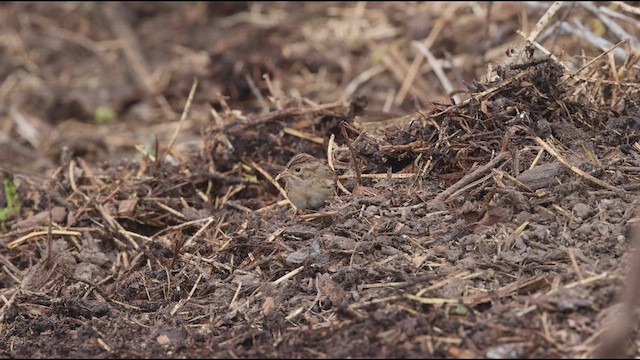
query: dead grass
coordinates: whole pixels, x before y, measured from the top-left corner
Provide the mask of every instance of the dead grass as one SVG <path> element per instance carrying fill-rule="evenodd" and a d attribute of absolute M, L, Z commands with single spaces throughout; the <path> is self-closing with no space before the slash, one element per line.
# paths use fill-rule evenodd
<path fill-rule="evenodd" d="M 617 319 L 618 295 L 635 280 L 624 278 L 631 255 L 626 229 L 639 183 L 638 51 L 636 42 L 618 38 L 637 32 L 638 16 L 627 4 L 607 3 L 600 9 L 577 4 L 396 4 L 392 3 L 118 4 L 69 3 L 55 4 L 0 4 L 0 43 L 6 56 L 0 65 L 5 80 L 0 84 L 2 168 L 18 187 L 22 208 L 19 216 L 6 222 L 0 259 L 2 353 L 6 356 L 135 357 L 594 357 L 611 321 Z M 292 154 L 302 151 L 328 158 L 340 176 L 342 192 L 318 213 L 291 213 L 273 179 Z M 604 338 L 612 355 L 638 356 L 636 322 L 615 328 L 627 341 Z M 117 111 L 113 123 L 95 124 L 94 113 L 100 105 Z M 635 304 L 629 295 L 622 316 L 630 317 Z"/>

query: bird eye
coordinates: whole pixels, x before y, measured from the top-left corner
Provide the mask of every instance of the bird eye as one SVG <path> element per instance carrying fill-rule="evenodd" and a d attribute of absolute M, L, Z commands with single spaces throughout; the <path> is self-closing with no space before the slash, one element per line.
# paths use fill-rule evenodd
<path fill-rule="evenodd" d="M 302 170 L 300 169 L 302 168 L 298 167 L 293 170 L 297 173 L 298 173 Z"/>

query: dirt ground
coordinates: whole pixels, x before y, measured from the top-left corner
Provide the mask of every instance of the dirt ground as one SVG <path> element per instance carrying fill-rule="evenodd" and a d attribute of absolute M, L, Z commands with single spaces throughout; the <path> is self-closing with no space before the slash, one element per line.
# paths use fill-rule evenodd
<path fill-rule="evenodd" d="M 640 258 L 632 250 L 640 228 L 634 228 L 635 197 L 640 187 L 640 77 L 639 58 L 640 10 L 624 3 L 565 4 L 554 13 L 552 3 L 241 3 L 35 3 L 0 3 L 0 265 L 0 357 L 164 358 L 485 357 L 490 358 L 640 356 L 635 300 L 640 296 Z M 293 155 L 303 152 L 331 161 L 342 185 L 335 198 L 318 211 L 293 211 L 273 180 Z"/>

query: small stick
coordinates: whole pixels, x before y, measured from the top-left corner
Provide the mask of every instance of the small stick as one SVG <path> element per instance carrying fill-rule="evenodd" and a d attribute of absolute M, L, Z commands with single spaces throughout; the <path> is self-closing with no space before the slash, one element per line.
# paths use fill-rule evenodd
<path fill-rule="evenodd" d="M 453 87 L 443 70 L 440 61 L 438 61 L 428 48 L 421 43 L 413 40 L 412 44 L 416 49 L 426 57 L 433 70 L 437 76 L 444 88 L 448 95 L 454 91 Z M 456 94 L 452 96 L 455 104 L 458 104 L 462 101 L 459 95 Z"/>
<path fill-rule="evenodd" d="M 533 41 L 532 44 L 533 45 L 539 50 L 543 52 L 544 54 L 548 56 L 557 63 L 563 66 L 564 69 L 569 71 L 570 69 L 569 67 L 562 62 L 551 52 L 545 48 L 539 43 L 537 41 Z M 520 30 L 516 30 L 517 34 L 525 38 L 526 38 L 526 35 Z"/>
<path fill-rule="evenodd" d="M 346 141 L 347 146 L 351 155 L 354 170 L 356 174 L 357 181 L 357 185 L 361 185 L 361 173 L 359 167 L 359 163 L 358 163 L 354 148 L 353 147 L 350 139 L 346 131 L 345 124 L 344 126 L 345 122 L 344 120 L 340 122 L 340 126 L 341 132 Z"/>
<path fill-rule="evenodd" d="M 333 162 L 333 146 L 335 138 L 335 134 L 331 134 L 328 144 L 327 151 L 328 164 L 333 171 L 335 172 L 335 170 Z M 344 193 L 350 196 L 351 192 L 346 189 L 338 178 L 336 182 L 339 189 Z"/>
<path fill-rule="evenodd" d="M 69 269 L 65 266 L 60 266 L 60 269 L 63 275 L 73 280 L 81 282 L 86 284 L 90 286 L 95 289 L 97 293 L 110 303 L 115 301 L 99 286 L 99 285 L 92 281 L 84 278 L 77 277 L 71 273 Z"/>
<path fill-rule="evenodd" d="M 173 134 L 168 146 L 162 154 L 161 159 L 165 158 L 171 150 L 180 131 L 183 123 L 190 108 L 197 86 L 198 82 L 197 78 L 194 77 L 193 83 L 180 119 L 178 125 Z"/>
<path fill-rule="evenodd" d="M 48 218 L 47 241 L 47 249 L 46 256 L 44 262 L 45 266 L 49 269 L 52 264 L 52 227 L 53 219 L 52 210 L 51 203 L 52 205 L 50 192 L 47 192 L 48 212 Z"/>
<path fill-rule="evenodd" d="M 60 235 L 79 236 L 83 234 L 77 231 L 59 230 L 51 230 L 47 230 L 39 231 L 32 232 L 22 237 L 7 244 L 7 248 L 11 249 L 16 247 L 30 239 L 37 236 L 41 235 L 45 235 L 49 233 L 49 232 L 53 235 Z"/>
<path fill-rule="evenodd" d="M 548 152 L 553 156 L 557 158 L 561 163 L 580 176 L 581 176 L 600 186 L 617 193 L 624 190 L 619 189 L 591 175 L 586 173 L 579 168 L 572 165 L 549 144 L 547 143 L 539 137 L 535 137 L 534 140 Z"/>
<path fill-rule="evenodd" d="M 336 211 L 326 211 L 328 212 L 306 214 L 300 215 L 300 219 L 305 220 L 314 220 L 319 218 L 335 216 L 339 213 Z"/>
<path fill-rule="evenodd" d="M 76 161 L 72 160 L 69 163 L 69 179 L 71 187 L 74 192 L 79 194 L 83 196 L 86 201 L 90 201 L 90 197 L 85 194 L 78 189 L 75 179 L 75 162 Z"/>
<path fill-rule="evenodd" d="M 281 109 L 265 114 L 260 115 L 247 121 L 235 121 L 227 123 L 222 130 L 230 131 L 232 129 L 238 131 L 250 126 L 255 126 L 275 121 L 286 117 L 297 116 L 319 112 L 321 111 L 343 106 L 343 102 L 339 101 L 329 103 L 309 108 L 289 108 Z"/>
<path fill-rule="evenodd" d="M 413 84 L 422 64 L 425 56 L 419 52 L 414 58 L 407 72 L 407 76 L 405 77 L 399 90 L 395 98 L 395 105 L 401 105 Z M 453 3 L 449 6 L 448 6 L 443 15 L 438 17 L 438 19 L 433 26 L 429 34 L 422 43 L 425 47 L 430 48 L 437 38 L 447 22 L 449 22 L 457 10 L 461 5 Z"/>
<path fill-rule="evenodd" d="M 361 73 L 357 76 L 346 86 L 340 99 L 343 101 L 347 101 L 356 91 L 360 86 L 368 81 L 372 78 L 384 72 L 386 68 L 380 65 L 377 65 Z"/>
<path fill-rule="evenodd" d="M 214 218 L 212 217 L 210 217 L 208 222 L 206 223 L 193 235 L 184 243 L 183 248 L 188 248 L 196 237 L 197 237 L 205 230 L 209 227 L 214 220 Z"/>
<path fill-rule="evenodd" d="M 178 302 L 171 311 L 170 313 L 172 316 L 187 302 L 191 299 L 199 283 L 203 276 L 202 273 L 200 273 L 190 292 L 186 298 Z"/>
<path fill-rule="evenodd" d="M 252 160 L 251 161 L 250 159 L 249 164 L 250 165 L 263 175 L 271 184 L 275 186 L 278 190 L 289 202 L 293 208 L 297 210 L 297 209 L 293 203 L 289 201 L 286 192 L 274 178 L 266 171 L 260 166 Z"/>
<path fill-rule="evenodd" d="M 165 233 L 170 231 L 177 230 L 188 227 L 189 226 L 203 222 L 208 221 L 214 218 L 211 216 L 209 217 L 203 218 L 181 223 L 180 224 L 165 228 L 156 233 L 153 237 L 156 238 Z"/>
<path fill-rule="evenodd" d="M 319 144 L 323 144 L 324 142 L 323 138 L 316 136 L 314 136 L 307 134 L 295 129 L 287 127 L 284 127 L 283 130 L 284 133 L 306 140 Z"/>
<path fill-rule="evenodd" d="M 448 188 L 444 191 L 439 194 L 433 199 L 429 201 L 429 205 L 434 205 L 442 201 L 454 193 L 468 184 L 472 182 L 481 176 L 485 173 L 490 171 L 499 163 L 509 156 L 509 153 L 505 152 L 500 153 L 486 164 L 479 167 L 471 173 L 465 176 L 453 185 Z"/>
<path fill-rule="evenodd" d="M 304 269 L 304 265 L 303 265 L 286 274 L 273 282 L 274 286 L 275 285 L 279 284 L 291 278 L 299 273 Z"/>
<path fill-rule="evenodd" d="M 237 288 L 229 304 L 229 308 L 232 308 L 233 305 L 237 299 L 243 284 L 242 285 L 242 281 L 239 281 L 238 284 Z"/>
<path fill-rule="evenodd" d="M 283 108 L 281 98 L 280 100 L 281 95 L 281 91 L 277 91 L 280 89 L 276 89 L 271 80 L 269 75 L 264 73 L 263 78 L 267 85 L 267 87 L 272 96 L 275 105 L 277 110 L 282 110 Z"/>
<path fill-rule="evenodd" d="M 623 28 L 610 18 L 606 15 L 597 7 L 593 3 L 589 2 L 578 2 L 579 5 L 585 8 L 595 14 L 598 18 L 616 37 L 620 39 L 629 40 L 631 44 L 631 51 L 634 52 L 638 49 L 638 40 L 633 36 L 626 32 Z"/>
<path fill-rule="evenodd" d="M 613 4 L 620 6 L 621 9 L 628 12 L 638 15 L 640 15 L 640 9 L 639 7 L 635 7 L 621 1 L 614 1 Z"/>
<path fill-rule="evenodd" d="M 257 99 L 262 109 L 262 113 L 266 113 L 270 110 L 265 100 L 260 91 L 257 87 L 255 83 L 250 75 L 245 73 L 245 80 L 246 80 L 249 87 L 252 92 Z"/>
<path fill-rule="evenodd" d="M 360 177 L 362 178 L 385 179 L 389 178 L 398 179 L 404 179 L 411 178 L 417 175 L 416 173 L 394 173 L 390 174 L 386 173 L 372 173 L 368 174 L 361 174 Z M 346 179 L 355 178 L 357 175 L 342 175 L 337 178 L 342 179 Z"/>
<path fill-rule="evenodd" d="M 534 41 L 539 36 L 543 29 L 549 22 L 551 19 L 562 6 L 564 2 L 560 1 L 556 1 L 549 7 L 543 16 L 539 19 L 534 28 L 526 39 L 523 47 L 519 50 L 518 54 L 507 62 L 508 64 L 512 64 L 514 60 L 520 58 L 522 54 L 526 49 L 530 48 Z"/>
<path fill-rule="evenodd" d="M 569 248 L 567 251 L 571 261 L 573 267 L 576 272 L 577 275 L 580 280 L 584 280 L 584 278 L 581 272 L 575 256 L 574 252 L 572 248 Z"/>
<path fill-rule="evenodd" d="M 112 3 L 105 3 L 102 8 L 103 12 L 110 24 L 114 34 L 120 38 L 123 43 L 123 50 L 127 61 L 131 69 L 138 84 L 149 94 L 153 94 L 155 90 L 154 82 L 149 72 L 150 68 L 141 50 L 137 36 L 126 20 L 127 18 L 121 4 L 114 2 Z"/>
<path fill-rule="evenodd" d="M 565 81 L 578 74 L 583 70 L 588 67 L 596 61 L 607 54 L 623 44 L 628 40 L 624 39 L 592 59 L 579 69 L 560 82 L 558 85 L 559 85 L 565 82 Z"/>
<path fill-rule="evenodd" d="M 110 225 L 111 229 L 120 233 L 129 241 L 136 250 L 140 247 L 133 239 L 129 234 L 109 213 L 103 205 L 97 204 L 96 208 L 101 214 L 105 221 Z M 127 246 L 115 237 L 112 237 L 113 241 L 121 247 L 123 248 Z"/>

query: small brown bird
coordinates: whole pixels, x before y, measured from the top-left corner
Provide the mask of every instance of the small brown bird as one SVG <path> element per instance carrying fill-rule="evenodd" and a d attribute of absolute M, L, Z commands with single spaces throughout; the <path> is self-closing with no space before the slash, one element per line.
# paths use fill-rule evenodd
<path fill-rule="evenodd" d="M 276 177 L 276 181 L 281 178 L 286 179 L 285 191 L 290 202 L 294 204 L 297 208 L 306 209 L 316 209 L 322 206 L 331 196 L 335 195 L 336 183 L 337 177 L 335 173 L 325 162 L 305 153 L 293 156 L 287 165 L 285 170 Z"/>

